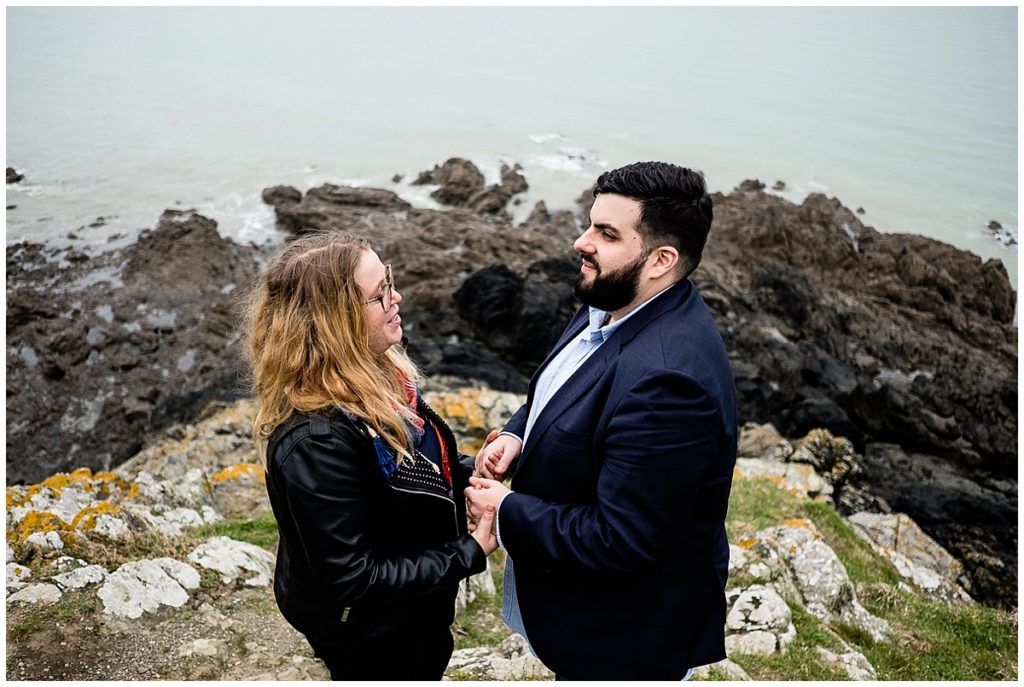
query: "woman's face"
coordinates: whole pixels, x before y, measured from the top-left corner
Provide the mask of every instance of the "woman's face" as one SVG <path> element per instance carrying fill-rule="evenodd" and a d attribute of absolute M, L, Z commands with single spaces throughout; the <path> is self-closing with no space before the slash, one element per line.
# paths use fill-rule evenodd
<path fill-rule="evenodd" d="M 374 251 L 366 250 L 362 254 L 356 266 L 354 277 L 364 294 L 364 300 L 372 302 L 364 303 L 370 350 L 377 355 L 382 355 L 392 346 L 400 342 L 402 337 L 401 319 L 399 315 L 399 303 L 403 300 L 400 294 L 389 282 L 390 266 L 385 266 Z"/>

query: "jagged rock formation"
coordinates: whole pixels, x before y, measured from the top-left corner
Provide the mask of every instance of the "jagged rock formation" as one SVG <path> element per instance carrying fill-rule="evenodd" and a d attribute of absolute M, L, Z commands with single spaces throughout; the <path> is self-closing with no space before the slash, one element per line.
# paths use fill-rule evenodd
<path fill-rule="evenodd" d="M 875 232 L 837 200 L 814 194 L 798 205 L 766 192 L 754 180 L 715 198 L 715 224 L 696 280 L 720 324 L 736 375 L 742 421 L 771 424 L 787 436 L 800 436 L 817 427 L 848 438 L 861 459 L 851 474 L 840 457 L 829 479 L 844 512 L 879 510 L 882 501 L 909 516 L 964 563 L 972 595 L 988 602 L 1016 605 L 1017 491 L 1016 327 L 1011 323 L 1016 299 L 1002 266 L 927 238 Z M 246 389 L 237 348 L 237 317 L 247 285 L 265 254 L 218 238 L 213 221 L 193 213 L 169 211 L 133 248 L 99 256 L 26 244 L 8 247 L 8 481 L 38 481 L 57 470 L 109 470 L 140 450 L 146 436 L 177 421 L 192 421 L 209 400 L 232 401 Z M 410 352 L 428 375 L 450 375 L 519 393 L 577 305 L 570 284 L 579 265 L 569 246 L 579 227 L 577 216 L 540 206 L 517 228 L 502 211 L 474 210 L 471 200 L 489 192 L 473 164 L 456 158 L 420 177 L 437 186 L 449 210 L 416 209 L 388 190 L 323 185 L 304 193 L 288 187 L 267 188 L 263 194 L 285 232 L 338 227 L 365 236 L 396 270 Z M 502 197 L 520 193 L 526 181 L 512 168 L 503 171 Z M 807 472 L 806 463 L 789 459 L 784 470 Z M 583 192 L 580 211 L 585 217 L 593 192 Z"/>
<path fill-rule="evenodd" d="M 7 328 L 8 334 L 7 481 L 38 481 L 55 471 L 83 467 L 103 471 L 121 463 L 141 449 L 146 435 L 174 422 L 193 419 L 210 400 L 239 398 L 243 390 L 238 344 L 238 299 L 257 272 L 254 250 L 218 236 L 215 222 L 189 211 L 167 210 L 154 230 L 143 232 L 137 243 L 122 251 L 64 264 L 52 262 L 44 246 L 20 243 L 7 248 Z"/>

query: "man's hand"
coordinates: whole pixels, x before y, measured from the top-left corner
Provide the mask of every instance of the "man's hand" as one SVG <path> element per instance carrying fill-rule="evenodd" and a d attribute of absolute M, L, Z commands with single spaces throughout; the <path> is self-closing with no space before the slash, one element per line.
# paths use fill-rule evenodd
<path fill-rule="evenodd" d="M 505 479 L 509 465 L 520 454 L 521 444 L 518 439 L 510 435 L 499 435 L 497 429 L 490 433 L 485 441 L 484 445 L 478 453 L 475 462 L 474 476 L 501 481 Z"/>
<path fill-rule="evenodd" d="M 475 477 L 471 477 L 469 481 L 471 486 L 464 491 L 467 502 L 467 511 L 471 520 L 469 529 L 475 536 L 478 529 L 489 527 L 484 519 L 491 507 L 496 514 L 499 505 L 504 495 L 510 491 L 499 482 L 492 480 Z"/>

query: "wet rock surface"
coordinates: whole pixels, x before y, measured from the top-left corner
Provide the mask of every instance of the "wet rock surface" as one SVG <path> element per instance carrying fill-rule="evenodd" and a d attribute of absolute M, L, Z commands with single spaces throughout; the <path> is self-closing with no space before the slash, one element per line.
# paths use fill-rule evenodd
<path fill-rule="evenodd" d="M 736 375 L 741 422 L 772 423 L 783 436 L 801 436 L 816 426 L 848 439 L 865 460 L 841 485 L 883 497 L 964 561 L 976 598 L 1016 605 L 1017 328 L 1012 323 L 1016 299 L 1003 266 L 924 237 L 878 233 L 837 200 L 814 193 L 798 205 L 768 193 L 754 180 L 726 195 L 715 194 L 715 220 L 702 265 L 693 276 L 719 323 Z M 99 255 L 28 244 L 7 247 L 8 482 L 39 479 L 61 468 L 115 466 L 140 450 L 150 433 L 173 422 L 196 417 L 208 401 L 233 399 L 246 392 L 238 352 L 238 311 L 247 286 L 266 254 L 219 238 L 213 219 L 169 210 L 153 229 L 124 251 Z M 451 375 L 519 394 L 577 306 L 571 286 L 579 262 L 570 248 L 593 193 L 584 191 L 577 214 L 538 206 L 523 225 L 514 227 L 506 213 L 472 205 L 488 191 L 482 174 L 469 161 L 454 159 L 420 176 L 422 183 L 436 184 L 450 210 L 417 209 L 389 190 L 324 185 L 303 192 L 281 185 L 263 191 L 284 233 L 339 227 L 368 238 L 385 262 L 394 263 L 410 353 L 429 375 Z M 506 168 L 497 194 L 510 198 L 526 185 L 515 168 Z M 867 447 L 893 444 L 915 461 Z M 932 478 L 922 479 L 917 463 L 928 463 Z"/>
<path fill-rule="evenodd" d="M 245 393 L 238 344 L 239 301 L 257 271 L 256 250 L 219 237 L 214 221 L 192 212 L 167 210 L 154 229 L 143 232 L 137 242 L 125 249 L 92 257 L 73 251 L 55 252 L 35 244 L 17 244 L 7 248 L 7 482 L 38 481 L 57 470 L 80 467 L 108 470 L 138 452 L 149 434 L 172 423 L 196 416 L 211 400 L 236 398 Z"/>

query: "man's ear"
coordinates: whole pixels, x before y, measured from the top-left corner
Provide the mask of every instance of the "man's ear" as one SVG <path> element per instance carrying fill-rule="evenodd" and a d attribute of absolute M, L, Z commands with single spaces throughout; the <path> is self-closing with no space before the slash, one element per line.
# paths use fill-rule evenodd
<path fill-rule="evenodd" d="M 671 246 L 660 246 L 651 253 L 655 260 L 651 264 L 651 277 L 656 280 L 667 273 L 675 271 L 680 265 L 680 258 L 678 250 Z"/>

